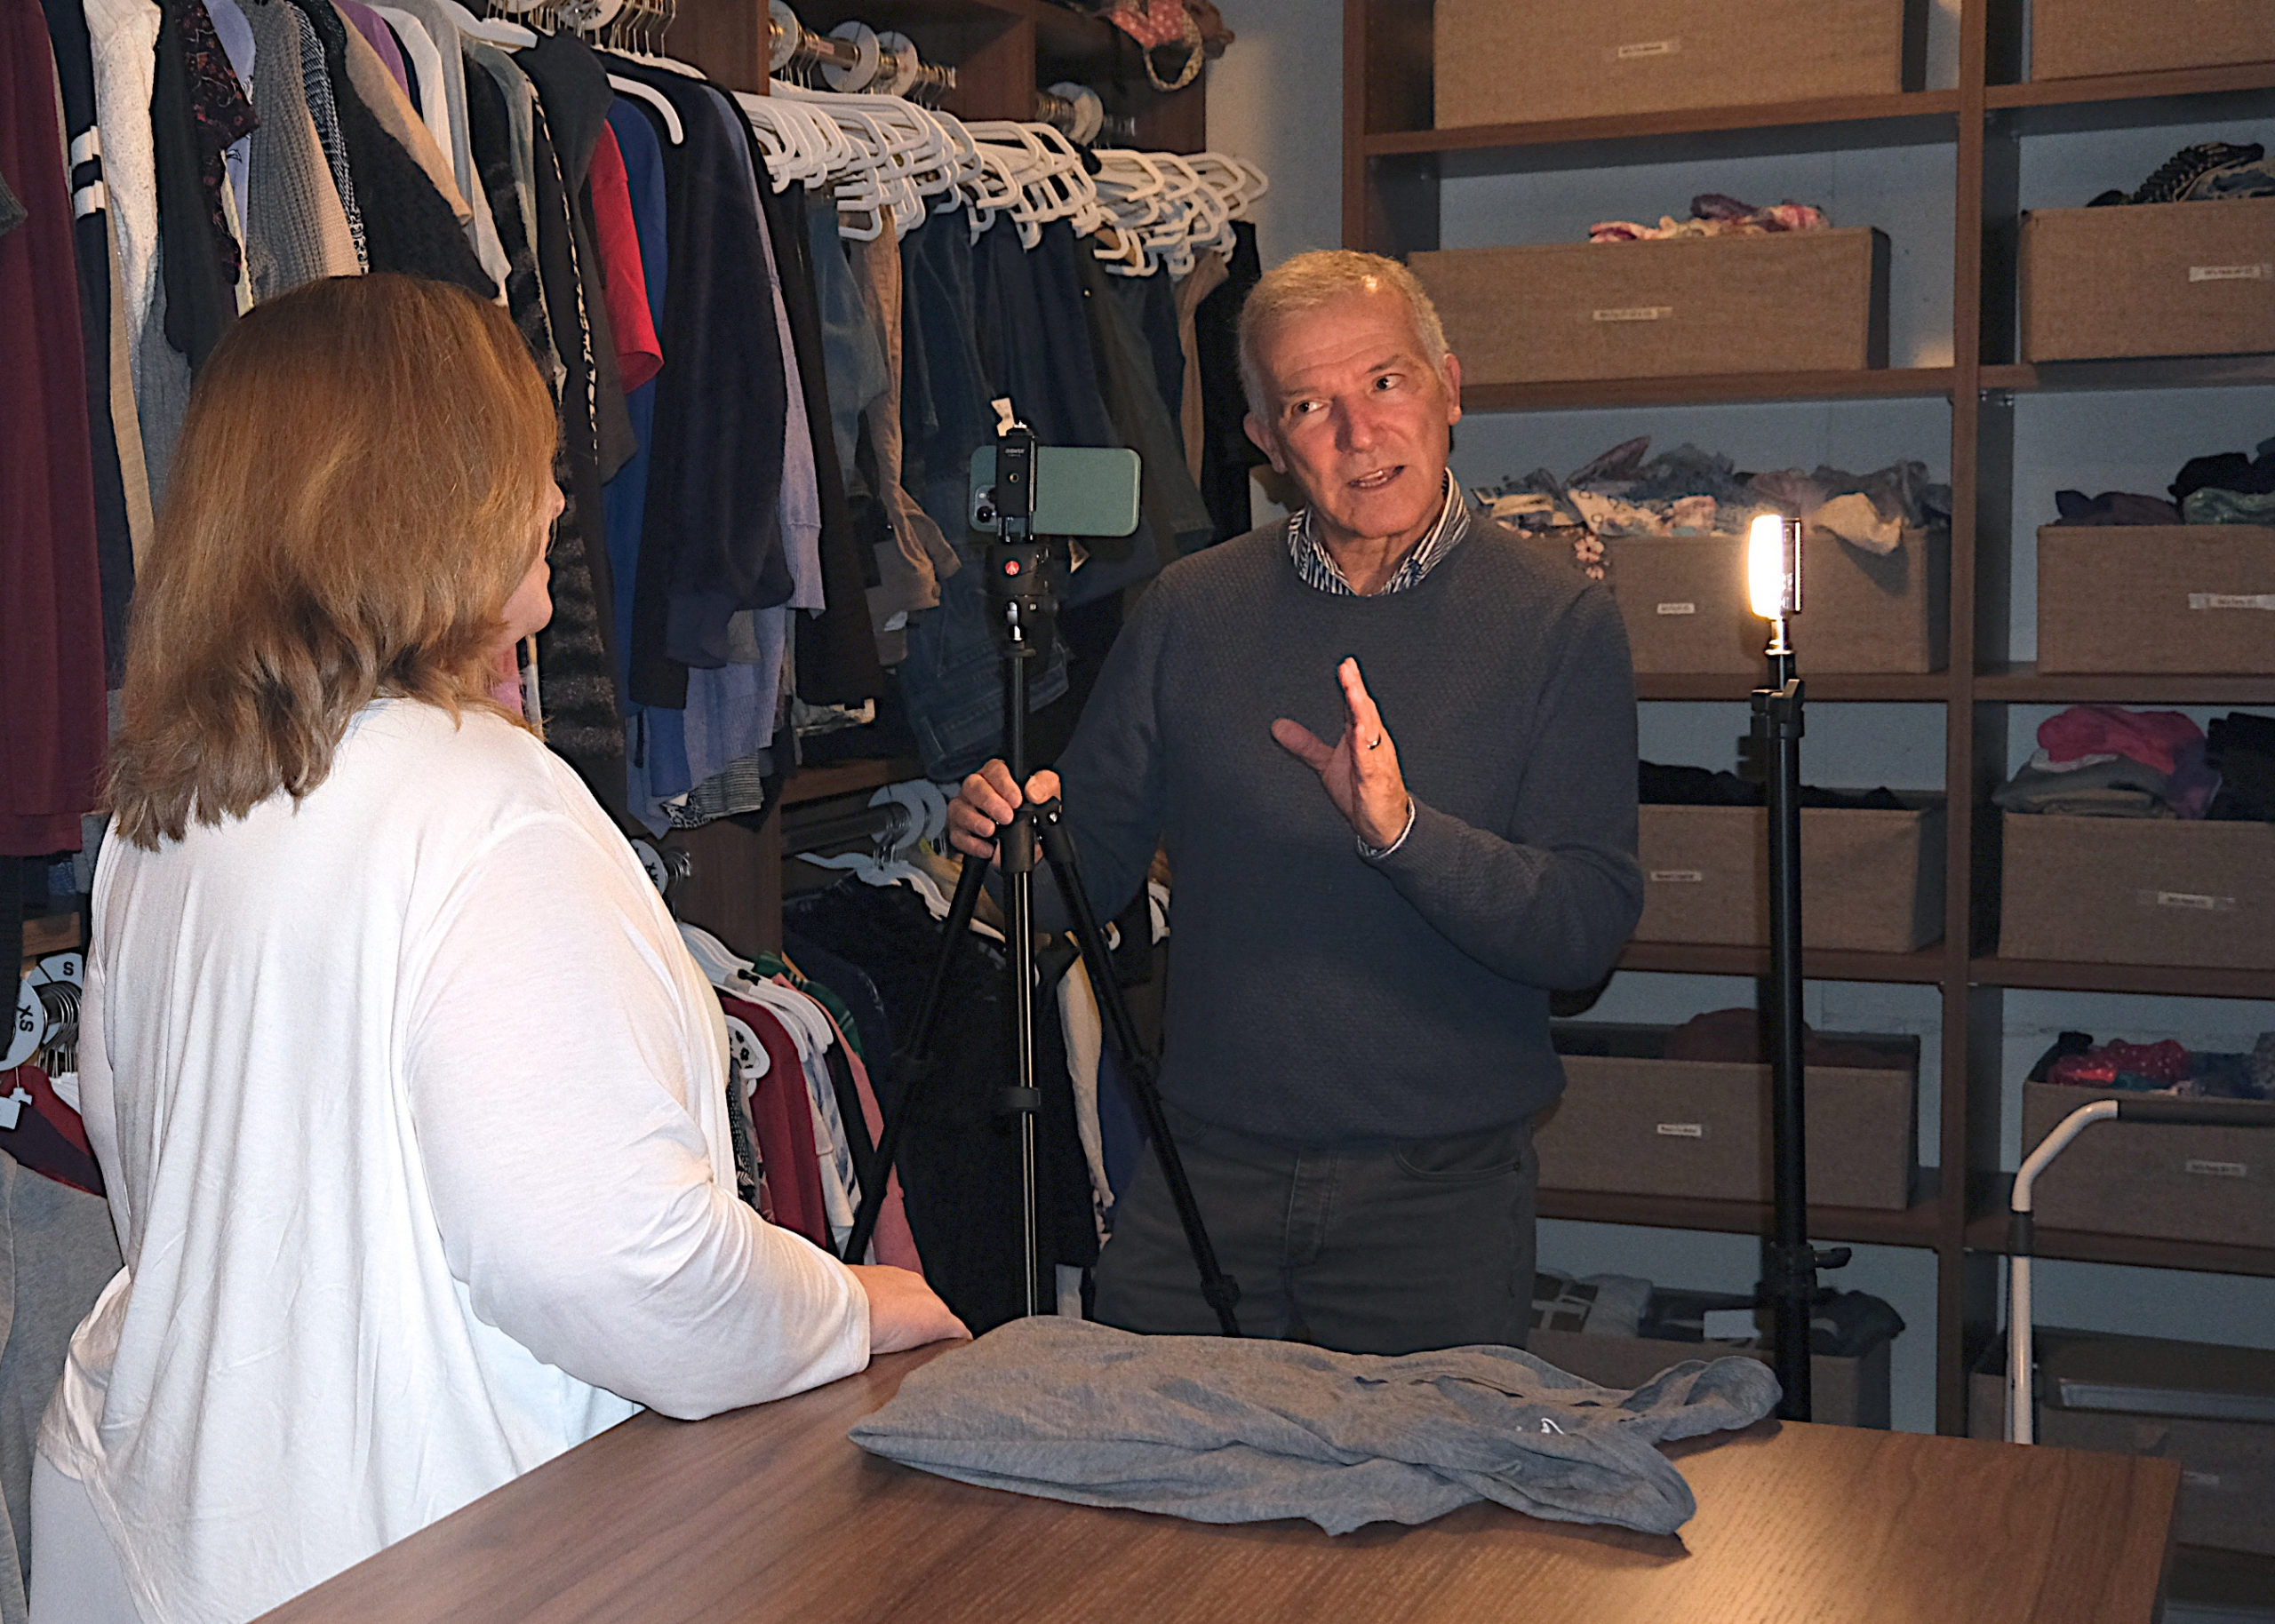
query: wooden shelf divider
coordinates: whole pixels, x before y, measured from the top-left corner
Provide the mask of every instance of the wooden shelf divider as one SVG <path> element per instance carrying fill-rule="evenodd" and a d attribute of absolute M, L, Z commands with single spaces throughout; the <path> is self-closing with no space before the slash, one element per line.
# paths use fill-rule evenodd
<path fill-rule="evenodd" d="M 1888 369 L 1841 371 L 1779 371 L 1467 386 L 1461 394 L 1465 410 L 1512 412 L 1595 409 L 1623 406 L 1666 406 L 1949 396 L 1956 376 L 1951 368 Z"/>
<path fill-rule="evenodd" d="M 1947 957 L 1940 944 L 1906 954 L 1808 948 L 1804 947 L 1804 975 L 1808 980 L 1936 984 L 1944 979 Z M 1768 974 L 1768 949 L 1720 944 L 1630 942 L 1618 960 L 1622 970 L 1761 978 Z"/>
<path fill-rule="evenodd" d="M 1537 1209 L 1542 1218 L 1714 1232 L 1768 1235 L 1773 1214 L 1768 1202 L 1733 1201 L 1623 1193 L 1542 1189 L 1538 1194 Z M 1922 1169 L 1920 1196 L 1908 1209 L 1897 1210 L 1812 1206 L 1810 1231 L 1815 1239 L 1874 1245 L 1932 1248 L 1939 1231 L 1940 1184 L 1934 1169 Z"/>
<path fill-rule="evenodd" d="M 1973 984 L 2007 988 L 2275 1000 L 2275 970 L 2163 966 L 2135 966 L 2079 961 L 2034 960 L 1987 956 L 1970 960 L 1968 976 Z"/>
<path fill-rule="evenodd" d="M 1819 702 L 1938 703 L 1949 699 L 1952 680 L 1948 673 L 1915 673 L 1811 672 L 1806 677 L 1809 699 Z M 1637 673 L 1637 697 L 1648 701 L 1707 701 L 1744 702 L 1760 684 L 1760 677 L 1720 673 Z"/>
<path fill-rule="evenodd" d="M 2275 1278 L 2275 1248 L 2231 1245 L 2053 1228 L 2040 1223 L 2034 1227 L 2032 1256 L 2039 1258 Z M 1965 1239 L 1968 1251 L 2002 1255 L 2006 1254 L 2011 1173 L 1976 1177 Z"/>
<path fill-rule="evenodd" d="M 2263 675 L 2160 673 L 2040 673 L 2033 665 L 2024 663 L 1986 665 L 1976 672 L 1973 697 L 1980 703 L 2057 705 L 2119 703 L 2140 705 L 2275 705 L 2275 660 L 2271 660 L 2271 672 Z"/>

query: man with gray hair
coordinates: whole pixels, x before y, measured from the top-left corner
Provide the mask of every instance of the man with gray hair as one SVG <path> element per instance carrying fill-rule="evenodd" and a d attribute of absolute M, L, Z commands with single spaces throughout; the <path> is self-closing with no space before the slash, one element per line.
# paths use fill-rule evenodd
<path fill-rule="evenodd" d="M 1532 1292 L 1537 1173 L 1529 1124 L 1564 1086 L 1547 1025 L 1550 991 L 1589 986 L 1606 975 L 1640 912 L 1632 672 L 1618 612 L 1603 590 L 1542 561 L 1505 529 L 1474 513 L 1446 466 L 1461 377 L 1428 299 L 1402 265 L 1369 254 L 1329 251 L 1296 257 L 1266 275 L 1247 299 L 1239 333 L 1249 435 L 1306 498 L 1294 515 L 1171 565 L 1153 584 L 1114 645 L 1058 772 L 1037 772 L 1024 789 L 1037 802 L 1062 793 L 1101 916 L 1127 904 L 1163 843 L 1173 872 L 1173 927 L 1161 1091 L 1203 1216 L 1226 1270 L 1239 1282 L 1243 1331 L 1368 1353 L 1525 1341 Z M 1097 1275 L 1097 1317 L 1145 1333 L 1214 1333 L 1165 1183 L 1150 1158 L 1120 1201 Z M 968 778 L 950 812 L 955 844 L 986 856 L 1021 794 L 1002 761 Z"/>

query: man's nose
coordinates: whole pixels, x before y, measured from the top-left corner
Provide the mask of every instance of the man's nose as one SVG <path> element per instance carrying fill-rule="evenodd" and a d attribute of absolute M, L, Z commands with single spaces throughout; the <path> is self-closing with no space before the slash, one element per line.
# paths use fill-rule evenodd
<path fill-rule="evenodd" d="M 1361 452 L 1369 450 L 1382 441 L 1380 416 L 1367 400 L 1362 398 L 1340 403 L 1337 410 L 1338 450 Z"/>

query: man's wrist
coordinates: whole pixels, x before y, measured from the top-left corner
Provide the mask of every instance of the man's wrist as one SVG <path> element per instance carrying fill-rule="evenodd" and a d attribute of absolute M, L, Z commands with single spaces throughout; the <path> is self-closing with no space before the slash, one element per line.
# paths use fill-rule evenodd
<path fill-rule="evenodd" d="M 1412 832 L 1417 816 L 1416 804 L 1410 793 L 1406 797 L 1406 810 L 1404 822 L 1398 834 L 1387 845 L 1378 848 L 1370 845 L 1362 835 L 1353 833 L 1358 851 L 1361 857 L 1371 862 L 1379 861 L 1396 852 L 1404 843 Z"/>

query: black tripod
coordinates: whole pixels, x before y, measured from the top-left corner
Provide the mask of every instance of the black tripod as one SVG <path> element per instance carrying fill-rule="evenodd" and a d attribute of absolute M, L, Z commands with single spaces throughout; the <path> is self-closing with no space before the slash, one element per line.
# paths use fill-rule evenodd
<path fill-rule="evenodd" d="M 1014 1030 L 1015 1082 L 1002 1093 L 1002 1107 L 1019 1118 L 1027 1311 L 1032 1317 L 1041 1305 L 1035 1119 L 1043 1098 L 1036 1078 L 1034 1002 L 1035 988 L 1032 887 L 1037 855 L 1049 864 L 1069 909 L 1082 956 L 1177 1210 L 1207 1300 L 1226 1336 L 1238 1336 L 1236 1284 L 1219 1268 L 1158 1096 L 1150 1055 L 1144 1051 L 1078 869 L 1074 844 L 1058 801 L 1030 804 L 1023 802 L 999 838 Z M 1033 534 L 1036 443 L 1024 424 L 1004 428 L 997 442 L 994 506 L 1001 526 L 988 552 L 987 586 L 1005 665 L 1006 763 L 1022 792 L 1029 774 L 1026 737 L 1031 667 L 1049 655 L 1056 619 L 1048 577 L 1049 544 Z M 946 934 L 906 1048 L 895 1068 L 904 1079 L 844 1254 L 855 1262 L 866 1255 L 905 1131 L 936 1059 L 932 1053 L 953 967 L 968 934 L 989 864 L 967 855 L 945 925 Z"/>

